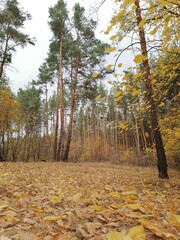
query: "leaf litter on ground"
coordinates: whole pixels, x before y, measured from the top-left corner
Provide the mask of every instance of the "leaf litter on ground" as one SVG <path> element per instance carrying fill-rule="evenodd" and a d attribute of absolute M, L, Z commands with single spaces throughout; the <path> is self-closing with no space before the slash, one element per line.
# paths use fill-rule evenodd
<path fill-rule="evenodd" d="M 180 181 L 177 171 L 170 170 L 170 180 L 159 180 L 156 176 L 156 168 L 147 168 L 120 166 L 105 164 L 74 164 L 52 163 L 0 163 L 0 240 L 65 240 L 78 240 L 82 239 L 103 240 L 155 240 L 159 239 L 168 240 L 176 240 L 180 239 Z"/>

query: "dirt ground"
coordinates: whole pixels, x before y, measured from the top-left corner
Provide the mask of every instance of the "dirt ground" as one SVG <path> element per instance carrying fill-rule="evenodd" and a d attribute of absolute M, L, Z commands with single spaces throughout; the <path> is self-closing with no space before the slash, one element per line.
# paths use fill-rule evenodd
<path fill-rule="evenodd" d="M 0 163 L 0 240 L 77 240 L 81 239 L 108 240 L 116 240 L 120 239 L 125 240 L 156 240 L 160 239 L 175 240 L 180 240 L 180 173 L 174 170 L 169 170 L 170 180 L 158 180 L 157 168 L 149 168 L 133 167 L 105 164 L 90 164 L 86 163 L 78 164 L 50 163 L 43 162 L 41 163 Z"/>

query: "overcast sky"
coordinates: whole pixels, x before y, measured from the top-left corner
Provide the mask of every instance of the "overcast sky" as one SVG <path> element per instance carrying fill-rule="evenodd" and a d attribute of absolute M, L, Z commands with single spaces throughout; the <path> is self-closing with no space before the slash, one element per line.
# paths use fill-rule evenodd
<path fill-rule="evenodd" d="M 47 57 L 47 53 L 49 45 L 49 41 L 52 36 L 47 24 L 48 18 L 48 8 L 54 5 L 58 0 L 30 0 L 32 1 L 24 0 L 18 0 L 21 6 L 32 15 L 32 20 L 25 23 L 24 32 L 28 34 L 32 37 L 36 37 L 37 41 L 35 46 L 30 46 L 30 45 L 23 49 L 18 48 L 16 53 L 13 55 L 12 64 L 12 68 L 7 71 L 7 75 L 10 77 L 12 89 L 16 91 L 20 88 L 24 88 L 32 79 L 37 80 L 38 69 L 43 62 L 43 60 Z M 113 13 L 113 0 L 106 0 L 99 10 L 99 20 L 98 27 L 96 32 L 96 36 L 102 40 L 106 40 L 110 37 L 104 35 L 101 31 L 105 30 L 110 20 Z M 89 0 L 67 0 L 68 8 L 70 12 L 76 2 L 78 2 L 85 7 L 88 13 L 89 9 L 95 6 L 95 1 Z M 102 1 L 100 0 L 96 0 L 97 3 Z"/>

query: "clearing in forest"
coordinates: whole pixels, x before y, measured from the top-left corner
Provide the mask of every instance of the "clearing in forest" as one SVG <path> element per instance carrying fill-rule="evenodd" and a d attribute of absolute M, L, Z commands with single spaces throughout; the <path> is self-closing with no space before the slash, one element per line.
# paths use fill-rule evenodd
<path fill-rule="evenodd" d="M 180 239 L 180 200 L 179 196 L 180 182 L 178 178 L 178 172 L 170 170 L 170 180 L 158 180 L 156 169 L 98 164 L 74 164 L 52 163 L 0 163 L 0 240 L 14 239 L 19 240 L 76 240 L 80 239 L 109 240 L 153 240 L 157 239 L 174 240 Z"/>

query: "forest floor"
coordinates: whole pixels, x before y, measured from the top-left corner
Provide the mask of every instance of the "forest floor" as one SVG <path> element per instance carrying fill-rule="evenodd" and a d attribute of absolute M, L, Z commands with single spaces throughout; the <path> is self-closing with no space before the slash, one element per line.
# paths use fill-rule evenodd
<path fill-rule="evenodd" d="M 180 240 L 180 184 L 179 173 L 173 170 L 169 170 L 170 180 L 159 180 L 157 176 L 157 172 L 156 168 L 148 168 L 121 166 L 106 164 L 79 164 L 43 163 L 0 163 L 0 240 L 76 240 L 81 239 L 106 240 L 156 240 L 160 239 L 171 240 Z"/>

